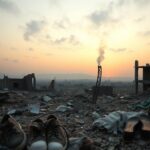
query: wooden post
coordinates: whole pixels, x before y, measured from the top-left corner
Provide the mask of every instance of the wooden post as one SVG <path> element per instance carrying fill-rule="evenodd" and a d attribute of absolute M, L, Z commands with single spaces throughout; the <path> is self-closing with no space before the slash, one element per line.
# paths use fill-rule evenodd
<path fill-rule="evenodd" d="M 138 60 L 135 60 L 135 93 L 138 94 L 138 67 L 139 65 Z"/>

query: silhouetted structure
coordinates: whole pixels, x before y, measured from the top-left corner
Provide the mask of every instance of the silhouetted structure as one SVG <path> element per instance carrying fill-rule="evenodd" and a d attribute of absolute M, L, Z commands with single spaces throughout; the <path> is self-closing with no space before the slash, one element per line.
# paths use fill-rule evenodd
<path fill-rule="evenodd" d="M 103 86 L 101 85 L 102 73 L 102 66 L 98 66 L 98 71 L 96 84 L 93 88 L 92 91 L 93 89 L 93 102 L 95 105 L 98 97 L 98 96 L 107 95 L 111 96 L 112 94 L 113 96 L 113 90 L 112 86 Z"/>
<path fill-rule="evenodd" d="M 100 66 L 98 66 L 98 70 L 97 77 L 96 85 L 93 89 L 93 101 L 95 105 L 97 100 L 99 90 L 101 83 L 102 71 L 102 67 Z"/>
<path fill-rule="evenodd" d="M 147 64 L 144 66 L 139 66 L 138 60 L 136 60 L 135 63 L 135 93 L 138 94 L 138 90 L 139 88 L 138 83 L 142 83 L 143 85 L 143 91 L 145 91 L 149 89 L 150 89 L 150 65 L 148 64 Z M 143 69 L 143 80 L 139 80 L 139 73 L 138 73 L 140 68 Z"/>
<path fill-rule="evenodd" d="M 48 89 L 53 91 L 54 89 L 55 91 L 55 80 L 52 80 L 48 88 Z"/>
<path fill-rule="evenodd" d="M 21 79 L 13 78 L 7 78 L 9 77 L 4 75 L 4 78 L 2 79 L 0 79 L 0 89 L 4 89 L 15 90 L 29 90 L 27 91 L 35 90 L 36 88 L 36 79 L 34 73 L 30 74 L 29 74 L 25 76 Z"/>

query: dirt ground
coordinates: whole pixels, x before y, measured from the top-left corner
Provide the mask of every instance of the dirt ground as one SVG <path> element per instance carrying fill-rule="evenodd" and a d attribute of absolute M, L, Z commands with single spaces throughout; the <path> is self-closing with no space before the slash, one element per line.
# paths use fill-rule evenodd
<path fill-rule="evenodd" d="M 26 133 L 28 132 L 27 128 L 31 121 L 38 117 L 46 119 L 47 115 L 52 114 L 56 115 L 67 130 L 70 137 L 76 137 L 87 136 L 91 138 L 94 142 L 96 149 L 97 150 L 150 150 L 150 141 L 143 140 L 139 137 L 134 137 L 136 138 L 129 142 L 125 142 L 121 133 L 116 135 L 103 130 L 97 130 L 99 129 L 93 130 L 92 127 L 93 120 L 92 113 L 95 111 L 101 115 L 99 116 L 107 115 L 109 112 L 121 110 L 122 111 L 134 111 L 130 109 L 132 105 L 138 102 L 143 101 L 150 97 L 150 95 L 146 94 L 142 94 L 138 96 L 135 96 L 129 92 L 129 88 L 125 86 L 125 87 L 122 91 L 115 89 L 115 94 L 112 96 L 102 96 L 98 98 L 96 106 L 92 105 L 92 95 L 84 90 L 88 88 L 86 84 L 78 84 L 72 85 L 74 84 L 69 84 L 66 86 L 60 83 L 60 89 L 55 92 L 43 91 L 30 92 L 22 91 L 13 91 L 9 92 L 9 99 L 3 102 L 0 102 L 0 118 L 11 110 L 14 109 L 18 110 L 18 113 L 13 114 L 14 118 L 21 124 Z M 40 104 L 40 112 L 38 115 L 34 115 L 26 110 L 29 104 Z M 56 107 L 61 105 L 65 105 L 72 106 L 72 110 L 64 112 L 56 112 Z M 43 102 L 43 96 L 47 95 L 52 99 L 47 102 Z M 140 109 L 135 111 L 141 111 Z M 148 110 L 142 110 L 146 112 Z"/>

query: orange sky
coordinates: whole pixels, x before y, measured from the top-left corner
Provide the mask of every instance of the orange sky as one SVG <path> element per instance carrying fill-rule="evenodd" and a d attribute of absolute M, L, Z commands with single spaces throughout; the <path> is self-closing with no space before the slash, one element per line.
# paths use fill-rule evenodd
<path fill-rule="evenodd" d="M 48 73 L 84 73 L 92 75 L 96 75 L 97 71 L 97 65 L 96 60 L 99 54 L 98 49 L 105 43 L 104 56 L 105 58 L 102 62 L 104 76 L 121 77 L 133 77 L 134 69 L 134 63 L 135 59 L 138 59 L 142 65 L 149 62 L 150 64 L 150 20 L 149 16 L 150 4 L 150 0 L 110 0 L 106 1 L 102 0 L 89 1 L 85 0 L 44 0 L 46 1 L 38 0 L 34 1 L 26 0 L 13 1 L 9 0 L 6 1 L 0 0 L 0 23 L 1 27 L 0 42 L 0 74 L 26 74 L 32 72 L 43 74 Z"/>

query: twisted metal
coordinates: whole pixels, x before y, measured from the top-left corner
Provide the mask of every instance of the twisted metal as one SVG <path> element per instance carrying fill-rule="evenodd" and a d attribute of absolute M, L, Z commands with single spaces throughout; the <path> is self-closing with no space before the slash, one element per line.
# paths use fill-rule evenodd
<path fill-rule="evenodd" d="M 94 89 L 93 96 L 93 103 L 96 104 L 97 99 L 100 85 L 101 85 L 102 69 L 102 67 L 100 66 L 98 66 L 98 70 L 97 77 L 96 85 Z"/>

